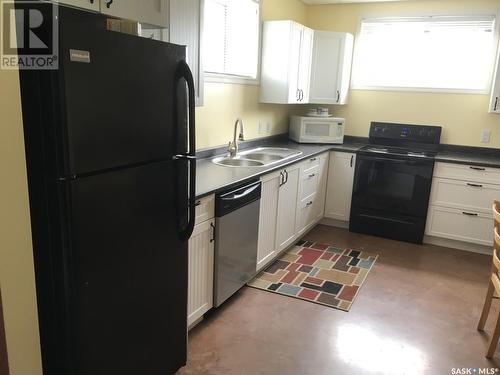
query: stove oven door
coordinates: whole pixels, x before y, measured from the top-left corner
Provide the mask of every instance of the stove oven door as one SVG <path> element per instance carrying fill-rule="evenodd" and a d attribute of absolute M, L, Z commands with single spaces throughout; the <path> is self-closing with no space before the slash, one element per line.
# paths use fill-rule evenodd
<path fill-rule="evenodd" d="M 354 231 L 376 235 L 412 242 L 421 243 L 423 236 L 431 186 L 434 162 L 430 160 L 407 159 L 390 157 L 358 155 L 356 165 L 353 192 L 350 229 Z"/>

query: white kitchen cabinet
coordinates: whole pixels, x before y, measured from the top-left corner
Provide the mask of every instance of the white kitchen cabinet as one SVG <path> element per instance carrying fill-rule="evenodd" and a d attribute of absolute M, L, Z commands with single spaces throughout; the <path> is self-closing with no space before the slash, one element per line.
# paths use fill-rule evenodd
<path fill-rule="evenodd" d="M 139 1 L 135 0 L 100 0 L 100 11 L 105 14 L 120 18 L 131 20 L 150 25 L 153 25 L 161 27 L 168 27 L 169 19 L 168 0 L 143 0 Z"/>
<path fill-rule="evenodd" d="M 492 86 L 489 111 L 491 113 L 500 113 L 500 48 L 499 50 L 499 56 L 498 56 L 496 65 L 495 74 Z"/>
<path fill-rule="evenodd" d="M 172 43 L 186 46 L 186 60 L 190 68 L 193 75 L 195 87 L 195 98 L 197 106 L 203 106 L 204 88 L 204 80 L 202 58 L 202 40 L 203 24 L 204 4 L 204 0 L 170 0 L 170 42 Z"/>
<path fill-rule="evenodd" d="M 314 31 L 313 53 L 312 58 L 309 97 L 309 102 L 317 104 L 336 104 L 341 105 L 347 103 L 348 92 L 350 81 L 354 39 L 353 34 L 324 31 Z"/>
<path fill-rule="evenodd" d="M 351 34 L 323 31 L 315 31 L 293 21 L 269 21 L 264 23 L 263 32 L 261 76 L 260 101 L 266 103 L 281 103 L 346 104 L 350 78 L 354 38 Z"/>
<path fill-rule="evenodd" d="M 435 164 L 426 225 L 426 242 L 432 242 L 435 237 L 478 245 L 491 246 L 493 242 L 493 224 L 492 205 L 494 200 L 500 199 L 500 168 L 474 166 L 439 162 Z"/>
<path fill-rule="evenodd" d="M 308 97 L 313 34 L 312 30 L 294 21 L 285 20 L 283 21 L 272 21 L 264 22 L 263 29 L 261 76 L 260 101 L 267 103 L 308 103 Z"/>
<path fill-rule="evenodd" d="M 91 10 L 98 12 L 100 11 L 100 0 L 61 0 L 57 1 L 53 1 L 55 2 L 80 8 Z"/>
<path fill-rule="evenodd" d="M 302 235 L 314 225 L 318 221 L 323 217 L 324 213 L 328 165 L 328 152 L 323 154 L 309 159 L 301 163 L 301 175 L 299 187 L 299 195 L 297 211 L 296 226 L 296 231 L 298 236 Z"/>
<path fill-rule="evenodd" d="M 346 222 L 350 220 L 350 214 L 352 194 L 356 157 L 354 153 L 331 152 L 328 170 L 328 180 L 325 207 L 325 217 Z"/>
<path fill-rule="evenodd" d="M 278 206 L 276 232 L 276 249 L 278 252 L 289 246 L 297 237 L 296 228 L 296 220 L 297 202 L 299 190 L 300 164 L 295 164 L 288 167 L 283 170 L 279 189 Z"/>
<path fill-rule="evenodd" d="M 459 209 L 450 208 L 431 205 L 429 209 L 426 225 L 426 235 L 459 241 L 472 243 L 480 245 L 491 246 L 493 243 L 493 220 L 491 214 L 487 214 L 472 210 L 466 211 Z"/>
<path fill-rule="evenodd" d="M 278 204 L 280 189 L 280 184 L 282 180 L 280 172 L 276 172 L 261 177 L 262 187 L 259 218 L 259 233 L 258 242 L 257 265 L 257 271 L 267 264 L 276 254 L 276 232 L 277 226 Z"/>
<path fill-rule="evenodd" d="M 214 236 L 215 220 L 212 218 L 194 227 L 193 233 L 189 241 L 188 268 L 188 326 L 190 326 L 203 316 L 207 311 L 213 307 L 213 295 L 214 251 Z"/>

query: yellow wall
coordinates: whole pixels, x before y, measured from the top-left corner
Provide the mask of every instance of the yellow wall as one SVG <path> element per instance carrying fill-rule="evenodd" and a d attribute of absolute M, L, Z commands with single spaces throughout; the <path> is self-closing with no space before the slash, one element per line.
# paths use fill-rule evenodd
<path fill-rule="evenodd" d="M 349 96 L 349 105 L 342 107 L 333 107 L 334 114 L 347 119 L 346 134 L 358 136 L 367 136 L 370 121 L 380 121 L 439 125 L 443 127 L 442 143 L 446 143 L 490 147 L 500 147 L 500 116 L 487 113 L 490 95 L 453 94 L 351 90 Z M 327 5 L 309 6 L 307 12 L 307 26 L 315 29 L 348 32 L 356 34 L 360 17 L 368 15 L 393 15 L 424 12 L 456 12 L 483 11 L 496 13 L 500 11 L 500 0 L 421 0 L 413 1 L 382 3 Z M 480 134 L 483 129 L 490 129 L 492 133 L 491 144 L 480 144 Z"/>
<path fill-rule="evenodd" d="M 0 71 L 0 176 L 0 284 L 3 303 L 7 346 L 10 371 L 10 375 L 41 375 L 41 366 L 33 264 L 30 224 L 27 190 L 27 184 L 18 75 L 17 71 Z"/>
<path fill-rule="evenodd" d="M 287 132 L 290 106 L 263 104 L 259 104 L 259 87 L 250 85 L 211 83 L 205 83 L 204 106 L 196 109 L 196 137 L 197 149 L 226 144 L 232 139 L 234 122 L 238 116 L 244 120 L 246 139 L 259 137 Z M 306 20 L 306 6 L 298 0 L 264 0 L 262 6 L 262 16 L 263 20 L 284 19 L 291 19 L 304 24 Z M 268 122 L 270 126 L 270 132 L 266 134 L 259 134 L 259 121 Z"/>

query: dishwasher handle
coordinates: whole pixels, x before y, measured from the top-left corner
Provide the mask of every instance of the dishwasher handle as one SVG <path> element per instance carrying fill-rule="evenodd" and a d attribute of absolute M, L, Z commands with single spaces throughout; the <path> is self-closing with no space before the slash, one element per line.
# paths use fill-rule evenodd
<path fill-rule="evenodd" d="M 228 192 L 220 193 L 216 195 L 216 216 L 219 217 L 223 216 L 233 211 L 257 200 L 261 198 L 261 182 L 257 181 L 237 188 Z"/>
<path fill-rule="evenodd" d="M 253 192 L 260 187 L 259 185 L 255 185 L 253 186 L 248 188 L 241 193 L 234 193 L 234 194 L 222 197 L 221 198 L 222 200 L 227 201 L 233 201 L 247 196 Z"/>

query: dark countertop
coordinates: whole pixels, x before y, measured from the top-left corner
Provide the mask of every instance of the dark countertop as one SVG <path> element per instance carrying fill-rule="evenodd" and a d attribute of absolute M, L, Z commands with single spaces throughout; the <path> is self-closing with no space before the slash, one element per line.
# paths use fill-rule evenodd
<path fill-rule="evenodd" d="M 250 142 L 244 148 L 263 146 L 272 147 L 281 147 L 299 150 L 302 154 L 294 158 L 289 159 L 283 162 L 264 167 L 232 167 L 216 165 L 212 161 L 214 150 L 204 155 L 211 155 L 210 157 L 202 158 L 197 161 L 197 170 L 196 193 L 198 198 L 226 189 L 234 185 L 258 178 L 263 175 L 318 154 L 328 151 L 355 152 L 367 144 L 362 138 L 348 137 L 342 145 L 320 144 L 301 144 L 285 139 L 268 139 L 262 143 Z M 443 144 L 435 159 L 437 163 L 440 162 L 500 168 L 500 149 L 447 145 Z M 217 148 L 217 157 L 225 153 L 224 148 Z"/>
<path fill-rule="evenodd" d="M 486 167 L 493 167 L 500 168 L 500 154 L 498 150 L 492 149 L 486 149 L 467 147 L 452 147 L 444 145 L 444 150 L 439 151 L 435 159 L 438 162 L 443 162 L 459 164 L 472 165 Z"/>
<path fill-rule="evenodd" d="M 283 147 L 302 151 L 301 155 L 287 160 L 281 163 L 277 163 L 266 167 L 231 167 L 218 165 L 212 162 L 212 157 L 198 160 L 197 165 L 196 192 L 197 198 L 226 189 L 232 185 L 242 183 L 259 177 L 270 172 L 281 169 L 285 166 L 292 164 L 318 154 L 328 151 L 355 152 L 365 145 L 361 143 L 354 143 L 346 142 L 340 145 L 333 145 L 301 144 L 291 141 L 279 141 L 265 144 L 268 147 Z"/>

